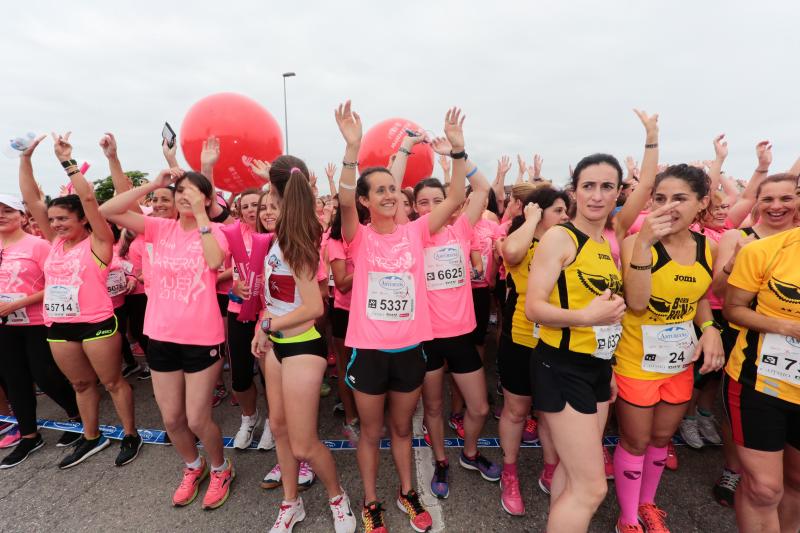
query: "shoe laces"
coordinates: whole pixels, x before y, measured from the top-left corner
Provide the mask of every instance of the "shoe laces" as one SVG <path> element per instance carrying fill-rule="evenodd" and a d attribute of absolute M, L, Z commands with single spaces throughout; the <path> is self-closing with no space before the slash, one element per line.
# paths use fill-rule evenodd
<path fill-rule="evenodd" d="M 194 474 L 201 470 L 203 466 L 199 467 L 201 468 L 195 469 L 188 467 L 184 467 L 183 472 L 183 477 L 180 484 L 180 489 L 188 489 L 193 487 L 196 478 Z"/>
<path fill-rule="evenodd" d="M 384 526 L 383 519 L 383 508 L 380 502 L 374 502 L 363 508 L 362 517 L 365 526 L 365 530 L 367 533 Z"/>
<path fill-rule="evenodd" d="M 646 504 L 642 504 L 639 509 L 639 514 L 645 525 L 646 531 L 667 531 L 664 519 L 667 515 L 667 513 L 659 508 L 654 503 L 648 503 Z"/>
<path fill-rule="evenodd" d="M 338 521 L 343 521 L 345 518 L 344 505 L 345 501 L 345 497 L 344 493 L 343 493 L 330 502 L 330 507 L 335 513 L 335 519 Z"/>
<path fill-rule="evenodd" d="M 476 452 L 474 459 L 472 462 L 476 463 L 480 467 L 487 470 L 493 466 L 492 463 L 478 452 Z"/>
<path fill-rule="evenodd" d="M 284 518 L 287 513 L 295 506 L 291 504 L 284 504 L 282 503 L 279 508 L 279 512 L 275 522 L 272 529 L 278 529 L 283 527 Z"/>
<path fill-rule="evenodd" d="M 531 433 L 535 433 L 537 428 L 537 422 L 534 418 L 530 417 L 528 417 L 526 421 L 525 430 L 526 432 Z"/>
<path fill-rule="evenodd" d="M 699 428 L 699 424 L 697 420 L 693 420 L 685 419 L 682 429 L 686 434 L 692 438 L 697 437 L 695 438 L 701 439 Z"/>
<path fill-rule="evenodd" d="M 521 494 L 520 490 L 518 477 L 510 473 L 504 472 L 502 475 L 502 487 L 504 492 L 508 491 L 512 497 L 519 497 Z"/>
<path fill-rule="evenodd" d="M 449 464 L 445 461 L 436 461 L 435 466 L 434 474 L 434 478 L 436 483 L 447 483 L 448 479 Z"/>
<path fill-rule="evenodd" d="M 278 463 L 271 469 L 268 475 L 269 476 L 271 475 L 276 476 L 280 475 L 281 471 L 280 464 Z"/>
<path fill-rule="evenodd" d="M 299 464 L 299 468 L 298 473 L 301 476 L 305 476 L 310 475 L 310 471 L 311 471 L 309 463 L 305 461 L 301 461 Z"/>
<path fill-rule="evenodd" d="M 637 524 L 623 524 L 618 522 L 617 529 L 622 533 L 642 533 L 642 528 Z"/>
<path fill-rule="evenodd" d="M 425 509 L 422 505 L 419 499 L 419 495 L 412 488 L 408 493 L 404 495 L 401 492 L 400 499 L 404 506 L 409 512 L 412 518 L 413 518 L 425 512 Z"/>
<path fill-rule="evenodd" d="M 730 490 L 731 492 L 735 492 L 739 483 L 741 476 L 729 470 L 725 469 L 722 473 L 717 483 L 717 485 L 723 488 Z"/>

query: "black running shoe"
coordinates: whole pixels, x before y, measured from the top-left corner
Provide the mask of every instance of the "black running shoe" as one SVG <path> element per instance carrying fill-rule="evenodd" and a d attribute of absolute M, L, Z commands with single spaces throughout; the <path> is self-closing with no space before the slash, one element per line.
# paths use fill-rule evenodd
<path fill-rule="evenodd" d="M 120 451 L 115 461 L 115 466 L 123 466 L 133 461 L 138 455 L 143 443 L 143 439 L 137 434 L 133 435 L 125 435 L 121 442 Z"/>
<path fill-rule="evenodd" d="M 150 380 L 151 378 L 151 371 L 149 367 L 145 367 L 139 374 L 137 377 L 137 380 Z"/>
<path fill-rule="evenodd" d="M 97 438 L 92 440 L 88 440 L 82 435 L 74 446 L 74 450 L 61 461 L 58 466 L 61 469 L 66 469 L 74 466 L 82 462 L 91 456 L 110 446 L 110 441 L 105 437 L 101 435 Z"/>
<path fill-rule="evenodd" d="M 76 443 L 80 439 L 82 435 L 80 433 L 64 431 L 56 444 L 56 447 L 68 447 Z"/>
<path fill-rule="evenodd" d="M 141 366 L 136 363 L 126 365 L 122 370 L 122 377 L 126 378 L 137 372 L 141 370 Z"/>
<path fill-rule="evenodd" d="M 40 434 L 38 434 L 33 438 L 22 438 L 15 448 L 0 463 L 0 469 L 4 469 L 11 468 L 19 464 L 28 458 L 30 454 L 43 447 L 45 443 Z"/>

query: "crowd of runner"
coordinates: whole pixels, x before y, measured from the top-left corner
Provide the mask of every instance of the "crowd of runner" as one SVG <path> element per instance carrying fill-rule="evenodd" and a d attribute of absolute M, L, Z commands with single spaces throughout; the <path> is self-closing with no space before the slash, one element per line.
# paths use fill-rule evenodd
<path fill-rule="evenodd" d="M 773 172 L 771 144 L 758 143 L 752 178 L 738 183 L 722 171 L 729 150 L 723 134 L 713 140 L 714 160 L 660 165 L 658 116 L 636 111 L 645 135 L 641 164 L 598 152 L 578 161 L 563 190 L 541 176 L 542 158 L 518 159 L 519 174 L 508 195 L 504 183 L 512 161 L 503 156 L 491 183 L 468 155 L 461 109 L 447 110 L 441 138 L 410 134 L 385 166 L 357 170 L 363 124 L 348 100 L 334 112 L 345 146 L 338 183 L 335 164 L 325 168 L 331 197 L 320 197 L 314 174 L 299 157 L 284 155 L 270 163 L 254 160 L 250 166 L 266 185 L 225 198 L 215 188 L 213 174 L 220 144 L 211 136 L 202 148 L 200 173 L 180 169 L 174 147 L 162 146 L 168 168 L 136 188 L 124 172 L 112 133 L 99 142 L 108 162 L 116 195 L 100 205 L 72 154 L 69 134 L 53 136 L 55 154 L 70 181 L 63 194 L 46 202 L 30 159 L 44 137 L 36 138 L 20 157 L 19 194 L 0 194 L 0 415 L 14 416 L 17 422 L 0 422 L 0 448 L 9 448 L 0 469 L 14 468 L 46 443 L 37 428 L 36 394 L 44 393 L 64 411 L 64 419 L 82 423 L 83 433 L 64 432 L 55 445 L 69 448 L 57 468 L 73 468 L 112 444 L 99 430 L 100 383 L 109 393 L 124 433 L 114 464 L 122 466 L 136 459 L 142 448 L 128 376 L 150 380 L 165 430 L 184 468 L 171 504 L 189 506 L 202 491 L 202 508 L 215 510 L 226 502 L 236 473 L 211 410 L 226 393 L 221 371 L 226 364 L 241 422 L 233 447 L 276 450 L 277 462 L 266 474 L 260 486 L 284 491 L 272 532 L 288 532 L 306 516 L 301 492 L 318 479 L 325 487 L 335 532 L 355 532 L 359 511 L 364 532 L 385 533 L 383 500 L 391 496 L 416 532 L 431 530 L 432 521 L 412 483 L 412 417 L 422 400 L 425 438 L 436 460 L 429 491 L 439 499 L 449 497 L 449 465 L 445 449 L 445 390 L 450 389 L 448 424 L 463 442 L 457 463 L 498 488 L 499 508 L 516 517 L 526 514 L 517 467 L 521 443 L 541 442 L 544 464 L 537 485 L 551 500 L 546 532 L 586 532 L 613 479 L 619 510 L 617 533 L 668 532 L 668 518 L 656 501 L 663 469 L 678 469 L 672 438 L 678 435 L 692 448 L 723 444 L 724 465 L 712 495 L 721 505 L 734 506 L 741 532 L 800 531 L 800 302 L 799 162 L 786 172 Z M 364 499 L 353 510 L 333 457 L 318 435 L 319 397 L 329 392 L 328 375 L 335 375 L 343 436 L 355 446 Z M 485 345 L 496 345 L 501 457 L 485 457 L 477 447 L 490 411 Z M 431 143 L 445 179 L 427 178 L 406 190 L 401 185 L 415 143 Z M 379 495 L 376 485 L 381 439 L 388 435 L 397 476 L 397 494 Z M 603 439 L 611 415 L 619 427 L 619 443 L 611 454 Z M 719 395 L 726 413 L 718 422 L 712 414 Z"/>

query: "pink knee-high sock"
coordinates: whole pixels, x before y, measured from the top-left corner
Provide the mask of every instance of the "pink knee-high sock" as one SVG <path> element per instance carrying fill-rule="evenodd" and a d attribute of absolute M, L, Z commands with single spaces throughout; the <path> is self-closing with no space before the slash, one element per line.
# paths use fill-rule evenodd
<path fill-rule="evenodd" d="M 622 446 L 617 445 L 614 455 L 614 476 L 615 488 L 620 509 L 621 521 L 625 524 L 638 524 L 638 509 L 645 456 L 636 456 L 625 450 Z"/>
<path fill-rule="evenodd" d="M 664 469 L 667 456 L 667 447 L 659 447 L 648 446 L 644 458 L 644 463 L 639 501 L 639 504 L 651 503 L 655 503 L 654 498 Z"/>

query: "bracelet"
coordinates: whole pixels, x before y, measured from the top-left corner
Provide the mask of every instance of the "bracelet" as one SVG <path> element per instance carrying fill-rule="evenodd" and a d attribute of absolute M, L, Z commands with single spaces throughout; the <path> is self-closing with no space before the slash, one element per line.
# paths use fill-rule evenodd
<path fill-rule="evenodd" d="M 354 169 L 358 167 L 358 161 L 352 162 L 348 162 L 343 160 L 343 162 L 342 163 L 344 168 L 350 168 Z"/>
<path fill-rule="evenodd" d="M 341 189 L 350 190 L 355 190 L 356 188 L 356 186 L 355 185 L 351 185 L 340 182 L 339 184 L 339 188 Z"/>
<path fill-rule="evenodd" d="M 651 270 L 653 266 L 653 264 L 651 263 L 647 265 L 638 265 L 631 263 L 629 265 L 631 269 L 644 271 Z"/>
<path fill-rule="evenodd" d="M 77 174 L 80 174 L 80 170 L 78 168 L 67 173 L 68 177 L 70 177 Z"/>
<path fill-rule="evenodd" d="M 653 143 L 649 144 L 645 144 L 645 149 L 651 149 L 658 148 L 658 143 Z"/>
<path fill-rule="evenodd" d="M 756 169 L 755 172 L 758 173 L 768 173 L 769 171 L 769 169 Z"/>
<path fill-rule="evenodd" d="M 400 147 L 398 151 L 407 155 L 410 156 L 412 155 L 412 152 L 407 149 L 403 147 Z"/>
<path fill-rule="evenodd" d="M 68 160 L 66 160 L 61 162 L 62 168 L 66 169 L 70 166 L 77 166 L 77 164 L 76 160 L 72 159 Z"/>
<path fill-rule="evenodd" d="M 472 177 L 477 173 L 478 169 L 477 165 L 475 168 L 466 175 L 467 180 L 468 179 Z"/>
<path fill-rule="evenodd" d="M 459 152 L 452 152 L 451 150 L 450 157 L 453 159 L 467 159 L 467 153 L 463 149 Z"/>
<path fill-rule="evenodd" d="M 732 271 L 729 271 L 724 268 L 726 267 L 723 267 L 722 270 L 722 272 L 729 276 L 731 275 Z"/>

